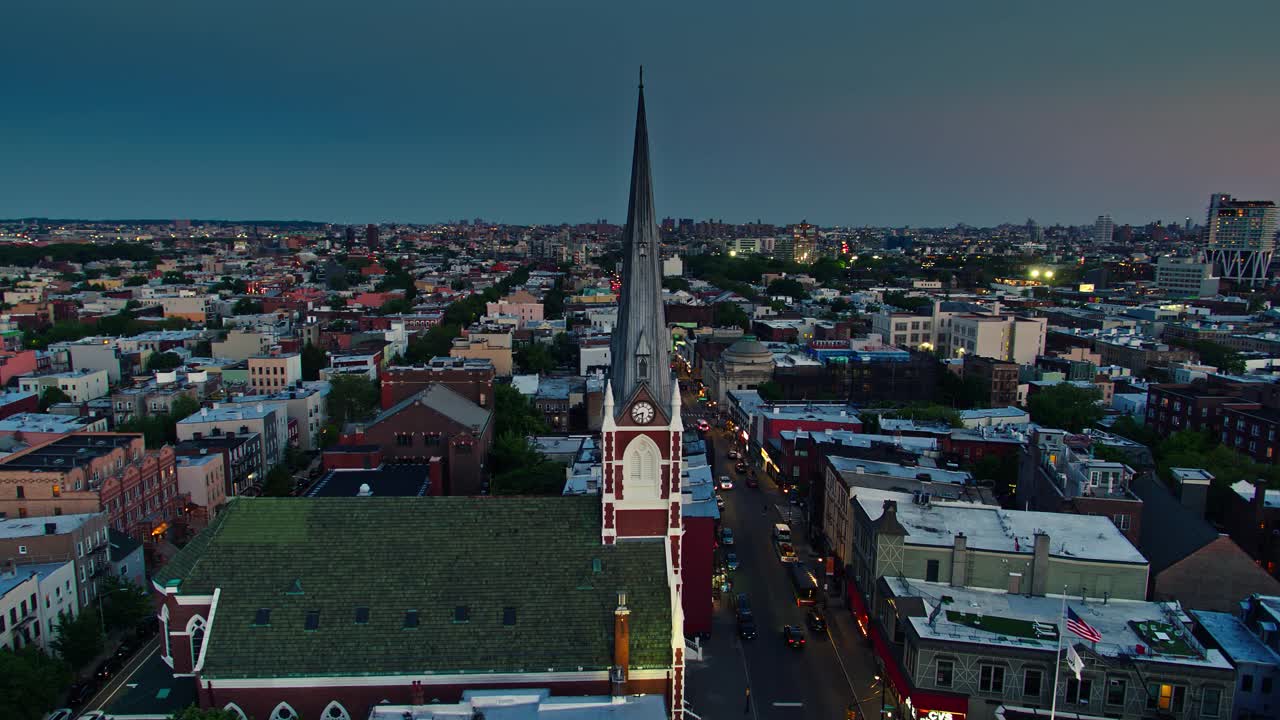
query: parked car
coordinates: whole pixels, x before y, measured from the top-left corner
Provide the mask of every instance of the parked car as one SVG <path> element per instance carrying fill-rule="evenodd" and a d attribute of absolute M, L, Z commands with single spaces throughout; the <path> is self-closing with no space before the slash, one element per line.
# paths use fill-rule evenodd
<path fill-rule="evenodd" d="M 810 609 L 806 614 L 806 618 L 808 626 L 814 632 L 825 634 L 827 630 L 827 626 L 824 615 L 817 609 Z"/>
<path fill-rule="evenodd" d="M 733 532 L 730 528 L 723 528 L 721 534 L 721 541 L 723 545 L 729 546 L 735 544 Z"/>
<path fill-rule="evenodd" d="M 795 649 L 803 649 L 805 645 L 806 641 L 803 631 L 799 626 L 787 625 L 783 627 L 783 635 L 785 643 L 788 647 Z"/>
<path fill-rule="evenodd" d="M 719 481 L 719 490 L 732 490 L 734 486 L 732 480 L 727 476 L 720 476 Z"/>
<path fill-rule="evenodd" d="M 87 680 L 75 683 L 69 688 L 67 703 L 73 707 L 79 707 L 91 699 L 97 690 L 97 684 L 91 680 Z"/>
<path fill-rule="evenodd" d="M 716 503 L 718 508 L 724 510 L 726 503 L 723 497 L 717 494 L 716 497 Z"/>
<path fill-rule="evenodd" d="M 730 551 L 726 553 L 725 557 L 726 567 L 730 570 L 735 570 L 739 569 L 740 565 L 739 559 L 735 552 Z"/>

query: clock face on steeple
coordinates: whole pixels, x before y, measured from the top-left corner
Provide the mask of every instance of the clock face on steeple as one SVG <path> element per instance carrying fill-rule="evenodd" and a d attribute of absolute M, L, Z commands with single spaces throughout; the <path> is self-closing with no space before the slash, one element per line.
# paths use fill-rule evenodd
<path fill-rule="evenodd" d="M 649 402 L 639 402 L 632 408 L 631 416 L 634 421 L 642 424 L 650 422 L 654 416 L 654 408 Z"/>

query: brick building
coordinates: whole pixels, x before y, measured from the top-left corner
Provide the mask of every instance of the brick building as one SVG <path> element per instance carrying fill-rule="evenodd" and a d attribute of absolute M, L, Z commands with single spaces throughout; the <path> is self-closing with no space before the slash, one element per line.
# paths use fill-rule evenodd
<path fill-rule="evenodd" d="M 443 458 L 445 463 L 445 493 L 451 495 L 479 494 L 487 477 L 486 460 L 494 440 L 493 411 L 482 407 L 443 384 L 434 384 L 389 408 L 370 421 L 349 427 L 342 438 L 342 445 L 377 445 L 381 449 L 386 462 L 428 463 L 434 458 Z"/>
<path fill-rule="evenodd" d="M 970 356 L 964 358 L 963 375 L 966 380 L 971 378 L 982 386 L 986 394 L 986 404 L 992 407 L 1007 407 L 1016 405 L 1018 399 L 1019 365 L 1013 362 L 998 360 L 983 356 Z"/>
<path fill-rule="evenodd" d="M 1220 439 L 1222 444 L 1250 457 L 1254 461 L 1267 464 L 1274 464 L 1280 461 L 1280 454 L 1277 443 L 1277 435 L 1280 430 L 1280 410 L 1262 407 L 1254 403 L 1223 404 L 1221 411 L 1221 424 Z"/>
<path fill-rule="evenodd" d="M 1034 431 L 1024 448 L 1017 486 L 1017 507 L 1046 512 L 1101 516 L 1111 520 L 1131 544 L 1138 545 L 1142 533 L 1143 501 L 1131 489 L 1136 472 L 1128 464 L 1095 458 L 1090 451 L 1092 441 L 1089 436 L 1070 434 L 1063 430 L 1042 428 Z"/>
<path fill-rule="evenodd" d="M 163 532 L 187 500 L 177 490 L 174 449 L 168 446 L 154 451 L 146 451 L 142 435 L 107 433 L 85 433 L 71 435 L 23 450 L 0 460 L 0 511 L 11 517 L 29 517 L 106 511 L 110 527 L 142 540 Z"/>
<path fill-rule="evenodd" d="M 381 407 L 385 410 L 436 383 L 443 384 L 483 408 L 492 409 L 494 404 L 493 395 L 493 383 L 496 372 L 493 363 L 486 358 L 466 358 L 445 356 L 433 358 L 424 365 L 387 367 L 383 372 L 381 387 Z"/>
<path fill-rule="evenodd" d="M 256 432 L 236 432 L 215 434 L 180 442 L 175 449 L 176 455 L 197 457 L 207 455 L 216 455 L 222 457 L 225 497 L 245 494 L 251 488 L 262 483 L 265 475 L 262 464 L 262 435 Z"/>

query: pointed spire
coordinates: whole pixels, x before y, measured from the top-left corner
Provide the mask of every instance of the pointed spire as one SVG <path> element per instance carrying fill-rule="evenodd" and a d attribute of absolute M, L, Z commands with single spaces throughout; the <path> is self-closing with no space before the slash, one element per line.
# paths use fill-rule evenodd
<path fill-rule="evenodd" d="M 666 326 L 662 297 L 661 244 L 654 205 L 643 81 L 643 68 L 640 68 L 637 109 L 628 211 L 623 240 L 623 276 L 618 319 L 611 345 L 611 383 L 615 393 L 615 412 L 619 413 L 641 385 L 647 385 L 654 400 L 667 410 L 672 383 L 668 354 L 670 334 Z"/>

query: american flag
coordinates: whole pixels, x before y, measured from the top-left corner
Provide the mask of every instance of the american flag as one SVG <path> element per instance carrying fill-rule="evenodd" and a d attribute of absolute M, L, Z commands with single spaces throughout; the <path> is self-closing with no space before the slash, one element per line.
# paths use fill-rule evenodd
<path fill-rule="evenodd" d="M 1102 641 L 1102 636 L 1100 632 L 1086 622 L 1075 613 L 1074 610 L 1069 607 L 1067 607 L 1066 626 L 1068 630 L 1081 637 L 1095 643 Z"/>

